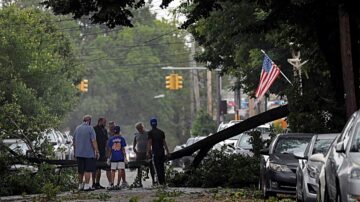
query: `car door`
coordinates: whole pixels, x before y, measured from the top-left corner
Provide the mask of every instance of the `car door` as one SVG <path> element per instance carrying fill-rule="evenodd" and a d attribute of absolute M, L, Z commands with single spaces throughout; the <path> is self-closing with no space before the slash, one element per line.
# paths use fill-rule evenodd
<path fill-rule="evenodd" d="M 338 184 L 337 180 L 338 176 L 337 175 L 339 167 L 344 159 L 345 155 L 345 153 L 336 151 L 336 147 L 339 143 L 343 143 L 345 148 L 345 143 L 349 143 L 349 137 L 351 130 L 352 132 L 353 124 L 356 116 L 355 112 L 351 117 L 348 122 L 344 128 L 342 133 L 341 134 L 338 138 L 332 145 L 329 152 L 331 152 L 328 159 L 326 163 L 325 172 L 327 190 L 331 201 L 334 201 L 336 196 L 336 191 Z"/>

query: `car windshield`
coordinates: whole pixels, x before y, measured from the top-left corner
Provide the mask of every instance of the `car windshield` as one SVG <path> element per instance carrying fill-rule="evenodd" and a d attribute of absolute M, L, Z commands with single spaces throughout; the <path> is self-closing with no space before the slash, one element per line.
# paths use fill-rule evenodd
<path fill-rule="evenodd" d="M 326 155 L 327 151 L 328 150 L 330 146 L 333 141 L 333 139 L 317 139 L 314 146 L 312 153 L 312 154 L 323 153 L 321 154 Z"/>
<path fill-rule="evenodd" d="M 55 143 L 53 142 L 57 142 L 57 137 L 54 131 L 50 130 L 46 132 L 46 135 L 48 142 Z"/>
<path fill-rule="evenodd" d="M 239 140 L 237 146 L 238 147 L 244 149 L 252 149 L 252 146 L 250 142 L 250 137 L 252 137 L 246 134 L 244 134 Z"/>
<path fill-rule="evenodd" d="M 9 148 L 14 151 L 20 152 L 24 154 L 28 149 L 29 151 L 29 148 L 26 144 L 22 142 L 23 143 L 15 143 L 10 145 Z"/>
<path fill-rule="evenodd" d="M 228 139 L 224 141 L 226 145 L 233 145 L 231 146 L 235 147 L 235 145 L 237 142 L 237 140 L 236 139 Z"/>
<path fill-rule="evenodd" d="M 301 156 L 303 156 L 307 146 L 311 139 L 311 137 L 292 137 L 290 138 L 279 138 L 274 150 L 274 153 L 279 154 L 295 154 Z"/>
<path fill-rule="evenodd" d="M 350 152 L 360 152 L 360 122 L 357 122 L 356 127 L 355 133 L 352 141 Z"/>

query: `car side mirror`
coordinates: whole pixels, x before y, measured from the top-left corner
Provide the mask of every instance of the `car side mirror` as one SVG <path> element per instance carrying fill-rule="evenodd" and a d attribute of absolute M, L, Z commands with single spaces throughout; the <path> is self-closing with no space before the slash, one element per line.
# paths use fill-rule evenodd
<path fill-rule="evenodd" d="M 336 152 L 340 153 L 344 153 L 345 151 L 345 149 L 344 142 L 342 141 L 336 144 Z"/>
<path fill-rule="evenodd" d="M 315 154 L 311 156 L 310 156 L 309 160 L 314 162 L 318 162 L 325 163 L 325 158 L 323 154 L 322 153 L 318 153 L 316 154 Z"/>
<path fill-rule="evenodd" d="M 305 160 L 309 159 L 308 158 L 308 157 L 303 155 L 297 154 L 293 154 L 296 159 Z"/>
<path fill-rule="evenodd" d="M 67 140 L 66 143 L 67 144 L 71 144 L 71 141 Z"/>
<path fill-rule="evenodd" d="M 269 155 L 269 148 L 265 148 L 260 150 L 260 154 L 265 155 Z"/>

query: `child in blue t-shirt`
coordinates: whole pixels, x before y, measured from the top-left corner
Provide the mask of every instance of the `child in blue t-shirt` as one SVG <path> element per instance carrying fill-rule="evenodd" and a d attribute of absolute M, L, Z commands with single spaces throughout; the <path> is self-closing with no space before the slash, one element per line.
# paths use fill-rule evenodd
<path fill-rule="evenodd" d="M 114 131 L 114 136 L 109 139 L 108 144 L 109 149 L 108 150 L 109 152 L 108 156 L 110 156 L 109 161 L 110 159 L 111 175 L 111 182 L 109 190 L 110 189 L 115 189 L 120 188 L 120 181 L 122 178 L 122 183 L 121 188 L 125 188 L 129 186 L 125 179 L 125 168 L 126 154 L 125 150 L 126 142 L 124 138 L 120 134 L 120 128 L 119 126 L 115 126 Z M 114 186 L 114 182 L 116 171 L 117 169 L 118 171 L 118 179 L 117 184 L 118 185 Z"/>

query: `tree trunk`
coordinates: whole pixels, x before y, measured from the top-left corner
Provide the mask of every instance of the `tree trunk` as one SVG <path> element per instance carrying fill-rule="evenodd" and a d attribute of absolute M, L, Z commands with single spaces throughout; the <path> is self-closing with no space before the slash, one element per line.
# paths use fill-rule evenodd
<path fill-rule="evenodd" d="M 345 10 L 343 5 L 339 5 L 339 19 L 340 41 L 340 46 L 342 66 L 343 83 L 344 87 L 345 97 L 346 115 L 348 119 L 357 109 L 355 87 L 353 66 L 352 59 L 351 38 L 350 31 L 349 13 Z"/>

